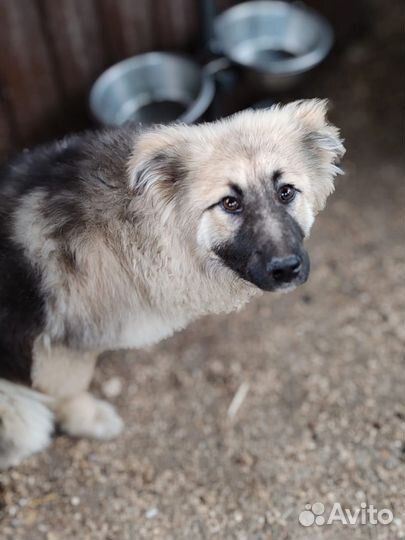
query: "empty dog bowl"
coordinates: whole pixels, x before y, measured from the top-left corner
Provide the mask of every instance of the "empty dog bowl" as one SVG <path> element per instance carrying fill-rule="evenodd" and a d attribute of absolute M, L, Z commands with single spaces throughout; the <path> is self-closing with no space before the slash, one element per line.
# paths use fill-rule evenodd
<path fill-rule="evenodd" d="M 213 100 L 215 88 L 214 82 L 207 72 L 196 63 L 189 59 L 178 55 L 159 52 L 151 52 L 124 60 L 114 65 L 102 74 L 95 83 L 90 94 L 90 108 L 95 118 L 102 124 L 112 126 L 120 126 L 127 122 L 147 124 L 156 123 L 166 123 L 177 120 L 187 123 L 192 123 L 198 120 L 206 111 Z"/>
<path fill-rule="evenodd" d="M 333 43 L 333 32 L 328 22 L 314 11 L 304 6 L 281 1 L 252 1 L 236 5 L 217 16 L 214 22 L 214 47 L 224 54 L 235 63 L 262 74 L 269 86 L 291 86 L 296 80 L 297 76 L 313 68 L 323 60 L 330 50 Z"/>

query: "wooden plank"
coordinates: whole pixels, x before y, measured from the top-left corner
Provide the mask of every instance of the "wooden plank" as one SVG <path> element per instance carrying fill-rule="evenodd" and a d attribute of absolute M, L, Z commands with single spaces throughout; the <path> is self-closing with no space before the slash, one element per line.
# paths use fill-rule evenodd
<path fill-rule="evenodd" d="M 57 123 L 56 118 L 61 106 L 60 95 L 57 88 L 51 63 L 42 32 L 39 15 L 35 3 L 30 0 L 0 0 L 0 19 L 2 23 L 0 35 L 0 76 L 10 101 L 10 105 L 16 124 L 16 128 L 23 144 L 27 144 L 37 140 L 42 140 L 55 131 Z"/>
<path fill-rule="evenodd" d="M 93 0 L 66 0 L 55 2 L 55 0 L 38 0 L 44 25 L 55 60 L 55 67 L 63 89 L 64 96 L 70 97 L 80 95 L 87 89 L 106 65 L 106 61 L 99 18 L 97 8 Z"/>
<path fill-rule="evenodd" d="M 164 0 L 155 0 L 153 3 L 153 7 L 154 45 L 157 50 L 166 50 L 175 48 L 174 44 L 176 39 L 173 29 L 174 9 L 178 7 L 177 4 L 177 0 L 173 0 L 169 3 Z M 176 17 L 181 18 L 181 13 L 177 8 L 176 10 Z"/>
<path fill-rule="evenodd" d="M 157 29 L 154 23 L 154 2 L 147 0 L 106 0 L 99 0 L 100 14 L 104 30 L 105 41 L 108 47 L 110 61 L 115 62 L 126 57 L 148 51 L 153 50 L 157 40 Z"/>
<path fill-rule="evenodd" d="M 112 63 L 129 56 L 153 50 L 169 50 L 188 51 L 195 47 L 198 41 L 198 21 L 197 0 L 155 0 L 151 1 L 145 0 L 119 0 L 99 0 L 100 13 L 104 30 L 104 42 L 108 49 L 110 62 Z"/>
<path fill-rule="evenodd" d="M 181 20 L 181 25 L 178 30 L 180 38 L 178 47 L 187 51 L 198 46 L 200 42 L 201 35 L 200 37 L 201 30 L 200 26 L 198 6 L 196 1 L 185 0 L 181 0 L 183 7 L 183 16 Z"/>
<path fill-rule="evenodd" d="M 0 162 L 1 162 L 7 159 L 19 145 L 18 137 L 17 137 L 15 124 L 10 106 L 9 100 L 6 89 L 0 80 Z"/>
<path fill-rule="evenodd" d="M 154 19 L 157 30 L 156 34 L 157 44 L 160 49 L 167 50 L 187 51 L 198 44 L 199 35 L 199 31 L 197 22 L 198 18 L 197 3 L 189 0 L 172 0 L 170 3 L 165 0 L 156 0 L 153 4 L 156 11 L 154 15 Z"/>
<path fill-rule="evenodd" d="M 7 109 L 7 104 L 0 100 L 0 163 L 6 159 L 14 149 L 18 145 L 12 127 L 12 121 L 10 117 L 9 112 Z"/>
<path fill-rule="evenodd" d="M 76 130 L 86 127 L 91 121 L 88 109 L 88 95 L 91 87 L 96 78 L 108 65 L 104 47 L 98 9 L 94 0 L 66 0 L 55 2 L 55 0 L 37 0 L 40 9 L 45 36 L 54 61 L 54 68 L 57 75 L 64 102 L 65 129 Z"/>

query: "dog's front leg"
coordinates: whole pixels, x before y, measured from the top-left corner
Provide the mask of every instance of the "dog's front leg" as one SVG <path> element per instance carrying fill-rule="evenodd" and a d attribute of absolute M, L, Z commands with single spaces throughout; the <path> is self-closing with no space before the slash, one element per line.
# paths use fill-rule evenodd
<path fill-rule="evenodd" d="M 88 437 L 100 439 L 110 439 L 118 435 L 122 429 L 123 423 L 112 405 L 91 395 L 87 390 L 92 378 L 97 356 L 97 352 L 85 352 L 71 349 L 61 346 L 50 346 L 40 345 L 35 348 L 34 361 L 32 375 L 33 386 L 37 389 L 54 398 L 52 407 L 57 422 L 63 431 L 70 435 L 77 437 Z"/>

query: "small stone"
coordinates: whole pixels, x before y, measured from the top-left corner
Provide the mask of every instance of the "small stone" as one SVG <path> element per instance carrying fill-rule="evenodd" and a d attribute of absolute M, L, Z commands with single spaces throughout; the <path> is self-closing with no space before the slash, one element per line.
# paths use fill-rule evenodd
<path fill-rule="evenodd" d="M 15 516 L 17 514 L 18 510 L 17 506 L 13 505 L 9 507 L 8 512 L 10 516 Z"/>
<path fill-rule="evenodd" d="M 145 514 L 146 519 L 152 519 L 156 517 L 158 515 L 159 511 L 156 507 L 152 507 L 154 508 L 150 508 Z"/>
<path fill-rule="evenodd" d="M 241 512 L 237 511 L 234 514 L 234 520 L 238 523 L 242 522 L 243 518 L 243 514 L 242 516 Z"/>
<path fill-rule="evenodd" d="M 109 398 L 113 398 L 118 396 L 121 394 L 123 385 L 121 379 L 118 377 L 112 377 L 103 383 L 101 389 L 105 397 Z"/>
<path fill-rule="evenodd" d="M 73 506 L 78 506 L 80 503 L 80 498 L 77 496 L 73 496 L 70 501 Z"/>

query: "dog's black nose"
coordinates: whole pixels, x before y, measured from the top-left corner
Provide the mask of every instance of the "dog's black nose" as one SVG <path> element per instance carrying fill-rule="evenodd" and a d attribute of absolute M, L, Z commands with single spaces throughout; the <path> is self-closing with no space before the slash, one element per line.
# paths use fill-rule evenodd
<path fill-rule="evenodd" d="M 286 283 L 290 282 L 295 279 L 298 275 L 301 269 L 302 263 L 302 258 L 296 255 L 291 255 L 284 258 L 274 258 L 267 264 L 266 269 L 267 271 L 272 277 L 276 283 Z"/>

